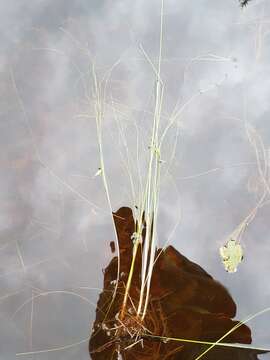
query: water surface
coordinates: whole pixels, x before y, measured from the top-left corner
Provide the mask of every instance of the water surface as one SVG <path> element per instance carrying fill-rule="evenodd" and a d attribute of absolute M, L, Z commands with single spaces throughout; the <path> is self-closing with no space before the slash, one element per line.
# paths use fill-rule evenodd
<path fill-rule="evenodd" d="M 103 270 L 111 259 L 109 244 L 114 238 L 110 212 L 100 177 L 94 177 L 99 167 L 97 140 L 94 118 L 84 117 L 93 110 L 86 97 L 92 89 L 90 61 L 95 60 L 98 75 L 102 76 L 121 58 L 120 64 L 113 69 L 109 84 L 109 101 L 104 122 L 104 149 L 113 209 L 133 204 L 125 165 L 125 147 L 119 134 L 124 129 L 131 158 L 136 164 L 136 128 L 138 132 L 142 168 L 146 157 L 153 105 L 154 74 L 140 50 L 140 45 L 155 63 L 158 53 L 160 8 L 155 1 L 76 1 L 54 1 L 44 0 L 30 4 L 26 1 L 5 2 L 0 5 L 1 26 L 1 106 L 0 139 L 2 145 L 1 158 L 1 177 L 0 312 L 0 342 L 2 359 L 15 359 L 15 354 L 75 345 L 56 351 L 20 356 L 29 359 L 88 359 L 88 339 L 95 314 L 96 301 L 103 285 Z M 267 203 L 259 210 L 242 238 L 245 257 L 235 274 L 224 272 L 217 249 L 226 242 L 227 236 L 236 228 L 257 204 L 263 190 L 259 178 L 255 152 L 247 137 L 245 122 L 253 126 L 268 152 L 270 135 L 269 118 L 269 5 L 267 1 L 254 1 L 242 12 L 237 1 L 196 0 L 196 6 L 187 0 L 166 0 L 165 5 L 162 72 L 165 87 L 163 127 L 177 100 L 180 106 L 193 99 L 181 114 L 175 127 L 169 131 L 163 150 L 164 166 L 158 229 L 160 246 L 167 241 L 188 258 L 201 266 L 228 289 L 237 305 L 236 319 L 241 319 L 269 306 L 269 248 L 268 229 L 269 207 Z M 250 322 L 254 346 L 269 346 L 269 315 L 265 314 Z M 177 133 L 178 139 L 171 168 L 166 170 Z M 134 166 L 133 177 L 138 178 Z"/>

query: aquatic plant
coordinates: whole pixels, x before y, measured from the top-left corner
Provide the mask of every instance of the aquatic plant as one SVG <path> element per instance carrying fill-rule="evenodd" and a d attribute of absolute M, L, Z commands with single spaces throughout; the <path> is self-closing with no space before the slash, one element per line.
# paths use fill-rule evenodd
<path fill-rule="evenodd" d="M 146 176 L 143 190 L 136 205 L 133 209 L 135 216 L 135 225 L 132 233 L 133 249 L 132 260 L 126 285 L 125 293 L 119 317 L 121 321 L 124 319 L 133 276 L 135 263 L 139 249 L 141 249 L 142 263 L 140 298 L 136 311 L 138 319 L 142 322 L 146 314 L 149 301 L 151 279 L 155 261 L 156 243 L 156 228 L 158 209 L 160 179 L 161 163 L 162 165 L 161 154 L 162 143 L 167 132 L 177 118 L 178 114 L 174 114 L 171 118 L 169 123 L 161 135 L 160 133 L 159 126 L 162 111 L 163 93 L 163 83 L 161 77 L 161 66 L 163 35 L 163 9 L 164 5 L 162 0 L 161 5 L 160 35 L 159 58 L 157 68 L 151 61 L 143 49 L 141 49 L 153 69 L 156 78 L 155 93 L 155 103 L 153 115 L 152 132 L 149 147 L 149 155 Z M 112 209 L 106 175 L 104 163 L 102 144 L 102 121 L 104 113 L 104 101 L 106 94 L 108 79 L 110 74 L 99 82 L 96 75 L 95 69 L 93 66 L 93 78 L 94 88 L 93 88 L 95 108 L 95 115 L 100 156 L 100 167 L 98 172 L 102 177 L 105 190 L 111 212 L 112 214 Z M 120 277 L 120 265 L 121 261 L 119 248 L 116 235 L 116 240 L 118 256 L 118 269 L 116 279 L 114 298 L 117 290 Z M 142 247 L 143 232 L 145 229 L 145 235 L 144 246 Z"/>
<path fill-rule="evenodd" d="M 150 59 L 144 48 L 140 47 L 141 52 L 153 70 L 155 78 L 155 101 L 152 122 L 152 129 L 148 148 L 149 152 L 145 179 L 141 179 L 140 194 L 135 194 L 133 181 L 130 177 L 133 193 L 133 209 L 123 208 L 114 213 L 111 203 L 102 146 L 102 126 L 107 87 L 111 71 L 117 64 L 99 81 L 94 66 L 92 67 L 95 114 L 100 155 L 100 166 L 97 173 L 102 178 L 114 224 L 117 255 L 106 268 L 104 278 L 104 288 L 98 301 L 97 314 L 90 340 L 89 350 L 93 359 L 133 359 L 201 359 L 204 355 L 207 359 L 248 358 L 257 359 L 257 354 L 265 352 L 269 349 L 247 348 L 230 344 L 234 342 L 250 344 L 251 340 L 251 333 L 245 322 L 233 321 L 235 313 L 235 304 L 226 290 L 198 265 L 191 262 L 171 247 L 159 249 L 156 243 L 162 161 L 162 146 L 168 131 L 176 121 L 182 110 L 175 107 L 164 130 L 160 132 L 164 92 L 164 85 L 161 74 L 161 67 L 163 36 L 163 23 L 164 1 L 161 0 L 160 34 L 159 53 L 157 65 Z M 264 205 L 269 183 L 265 181 L 264 193 L 257 205 L 230 236 L 228 241 L 220 249 L 220 254 L 226 270 L 234 273 L 244 256 L 240 241 L 246 227 L 254 218 L 259 208 Z M 267 164 L 262 166 L 260 157 L 257 152 L 258 143 L 247 124 L 246 130 L 257 155 L 257 161 L 260 176 L 265 180 Z M 217 307 L 219 295 L 222 305 L 217 309 L 209 309 L 212 299 Z M 201 294 L 207 293 L 202 303 L 198 304 L 198 288 Z M 198 276 L 195 282 L 198 287 L 194 293 L 194 277 Z M 211 298 L 208 285 L 215 292 Z M 242 1 L 240 6 L 245 7 L 249 1 Z M 189 294 L 188 301 L 181 299 Z M 204 286 L 199 285 L 202 276 Z M 183 276 L 186 270 L 188 274 L 187 279 Z M 186 323 L 185 329 L 180 328 Z M 223 338 L 229 342 L 223 343 Z M 172 280 L 172 285 L 168 287 Z M 209 334 L 204 329 L 209 330 Z"/>

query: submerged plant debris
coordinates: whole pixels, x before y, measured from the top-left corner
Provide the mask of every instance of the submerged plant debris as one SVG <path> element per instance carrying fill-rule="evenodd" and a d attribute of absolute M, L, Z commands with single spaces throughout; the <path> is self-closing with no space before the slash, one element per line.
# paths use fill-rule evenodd
<path fill-rule="evenodd" d="M 172 246 L 156 250 L 157 259 L 152 276 L 150 299 L 146 315 L 143 321 L 139 321 L 136 312 L 139 300 L 141 283 L 141 250 L 136 254 L 135 269 L 129 294 L 129 298 L 124 316 L 120 317 L 126 285 L 132 259 L 133 247 L 132 236 L 135 226 L 131 208 L 123 207 L 113 214 L 118 237 L 120 252 L 120 277 L 115 298 L 113 297 L 117 276 L 118 257 L 114 257 L 104 271 L 104 287 L 97 304 L 96 317 L 92 330 L 89 346 L 90 357 L 94 360 L 116 360 L 120 359 L 129 360 L 188 360 L 194 359 L 210 346 L 209 345 L 175 341 L 170 338 L 215 342 L 239 322 L 231 319 L 236 315 L 236 305 L 226 288 L 210 276 L 204 269 L 181 254 Z M 203 357 L 209 360 L 258 359 L 257 355 L 264 351 L 220 346 L 216 346 Z M 233 332 L 228 335 L 223 341 L 227 343 L 235 343 L 250 344 L 252 340 L 250 328 L 243 324 Z"/>

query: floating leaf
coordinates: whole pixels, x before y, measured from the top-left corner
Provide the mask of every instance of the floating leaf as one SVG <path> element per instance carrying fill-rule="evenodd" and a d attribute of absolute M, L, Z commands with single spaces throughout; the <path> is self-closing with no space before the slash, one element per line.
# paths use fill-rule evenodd
<path fill-rule="evenodd" d="M 237 270 L 238 265 L 242 262 L 243 258 L 243 250 L 241 244 L 236 242 L 236 240 L 232 239 L 230 239 L 225 246 L 221 247 L 220 248 L 219 250 L 222 261 L 226 271 L 230 272 L 231 273 L 238 271 Z"/>

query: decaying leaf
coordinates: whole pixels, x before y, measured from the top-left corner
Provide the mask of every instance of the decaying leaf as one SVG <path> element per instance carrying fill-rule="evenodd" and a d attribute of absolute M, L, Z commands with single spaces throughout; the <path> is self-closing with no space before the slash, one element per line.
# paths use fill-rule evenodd
<path fill-rule="evenodd" d="M 231 273 L 236 272 L 237 270 L 238 265 L 242 262 L 243 258 L 243 250 L 241 244 L 236 242 L 237 241 L 233 239 L 229 239 L 225 246 L 220 247 L 219 251 L 225 270 Z"/>
<path fill-rule="evenodd" d="M 146 315 L 143 321 L 136 317 L 136 310 L 138 306 L 141 282 L 141 250 L 135 260 L 135 269 L 130 289 L 127 310 L 122 318 L 119 317 L 126 287 L 133 251 L 133 242 L 131 238 L 135 230 L 135 225 L 131 209 L 125 207 L 118 210 L 114 215 L 114 219 L 117 232 L 120 252 L 120 278 L 115 298 L 112 302 L 117 274 L 117 268 L 118 258 L 114 257 L 104 271 L 104 288 L 100 295 L 98 300 L 95 319 L 89 344 L 89 352 L 92 360 L 186 360 L 193 360 L 207 348 L 205 345 L 162 340 L 157 337 L 210 341 L 214 342 L 240 322 L 233 319 L 236 313 L 236 305 L 227 289 L 197 264 L 188 259 L 171 246 L 164 249 L 156 249 L 156 256 L 159 256 L 155 264 L 151 284 L 149 304 Z M 215 347 L 202 358 L 206 360 L 258 360 L 258 354 L 265 352 L 257 350 L 223 347 Z M 234 343 L 251 344 L 251 332 L 248 326 L 243 324 L 223 339 L 228 343 Z M 228 249 L 234 246 L 230 243 Z M 144 228 L 143 239 L 145 235 Z"/>

